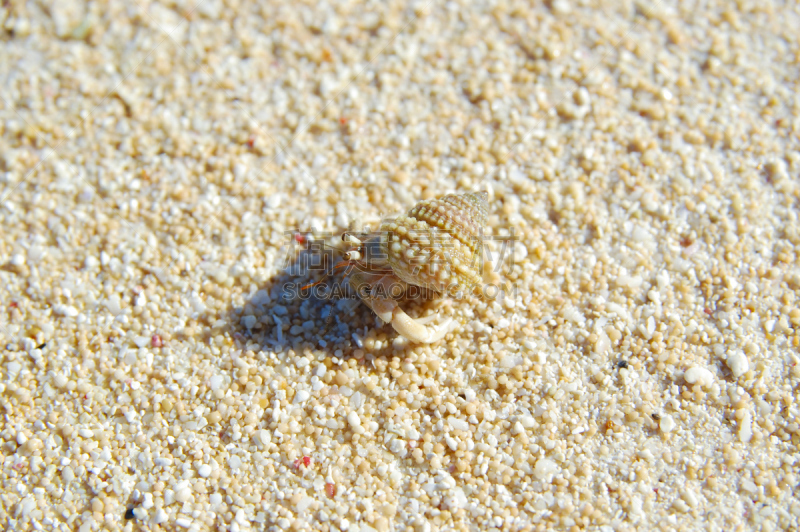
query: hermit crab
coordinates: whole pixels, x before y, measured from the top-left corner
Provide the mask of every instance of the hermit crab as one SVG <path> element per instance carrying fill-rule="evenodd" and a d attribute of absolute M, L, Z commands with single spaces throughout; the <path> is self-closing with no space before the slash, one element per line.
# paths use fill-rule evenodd
<path fill-rule="evenodd" d="M 390 323 L 398 333 L 413 343 L 431 343 L 441 339 L 452 329 L 453 321 L 450 317 L 435 325 L 429 324 L 437 318 L 437 314 L 414 320 L 397 303 L 414 287 L 423 289 L 439 295 L 465 293 L 481 281 L 483 250 L 483 233 L 488 211 L 487 192 L 474 192 L 448 195 L 419 202 L 404 215 L 383 219 L 377 232 L 346 231 L 341 237 L 345 244 L 344 260 L 336 265 L 336 269 L 345 268 L 348 283 L 362 301 L 385 322 Z"/>

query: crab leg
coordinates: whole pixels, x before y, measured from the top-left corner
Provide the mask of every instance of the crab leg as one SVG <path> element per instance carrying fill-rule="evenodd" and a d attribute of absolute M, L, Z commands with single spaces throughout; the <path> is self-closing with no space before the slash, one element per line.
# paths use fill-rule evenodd
<path fill-rule="evenodd" d="M 391 323 L 394 329 L 400 334 L 413 342 L 422 343 L 430 343 L 435 342 L 443 338 L 451 330 L 452 318 L 448 318 L 443 322 L 435 326 L 426 326 L 419 320 L 413 319 L 409 316 L 397 305 L 393 311 Z"/>
<path fill-rule="evenodd" d="M 441 324 L 434 326 L 429 326 L 424 324 L 435 318 L 436 315 L 426 317 L 415 320 L 402 310 L 394 299 L 380 297 L 366 297 L 362 299 L 384 322 L 390 323 L 399 334 L 411 341 L 417 343 L 431 343 L 440 340 L 451 330 L 452 318 L 448 318 Z"/>

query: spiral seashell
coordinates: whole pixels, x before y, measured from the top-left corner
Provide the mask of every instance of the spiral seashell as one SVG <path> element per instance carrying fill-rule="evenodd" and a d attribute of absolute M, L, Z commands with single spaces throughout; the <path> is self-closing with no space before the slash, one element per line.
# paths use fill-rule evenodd
<path fill-rule="evenodd" d="M 468 290 L 481 281 L 483 251 L 482 236 L 488 213 L 488 201 L 486 192 L 447 195 L 441 198 L 422 201 L 409 210 L 407 214 L 383 222 L 381 226 L 381 249 L 395 275 L 407 283 L 426 287 L 440 293 L 464 289 Z"/>

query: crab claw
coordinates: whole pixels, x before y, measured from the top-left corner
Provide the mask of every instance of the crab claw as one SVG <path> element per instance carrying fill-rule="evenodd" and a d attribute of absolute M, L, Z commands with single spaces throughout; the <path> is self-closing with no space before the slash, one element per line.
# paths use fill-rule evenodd
<path fill-rule="evenodd" d="M 448 318 L 441 323 L 435 326 L 425 326 L 421 320 L 415 320 L 410 317 L 399 306 L 394 311 L 391 323 L 394 329 L 403 336 L 413 342 L 420 343 L 432 343 L 442 339 L 448 333 L 452 330 L 453 318 Z"/>
<path fill-rule="evenodd" d="M 395 300 L 387 299 L 375 299 L 365 301 L 384 322 L 389 322 L 398 333 L 410 341 L 417 343 L 432 343 L 442 339 L 452 328 L 453 322 L 452 317 L 433 327 L 425 324 L 436 317 L 436 315 L 414 320 L 398 306 Z"/>

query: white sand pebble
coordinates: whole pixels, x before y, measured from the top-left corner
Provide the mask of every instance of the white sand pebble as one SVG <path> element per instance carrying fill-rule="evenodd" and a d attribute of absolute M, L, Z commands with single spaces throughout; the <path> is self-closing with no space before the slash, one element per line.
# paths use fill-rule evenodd
<path fill-rule="evenodd" d="M 9 377 L 15 377 L 21 372 L 22 366 L 19 362 L 12 361 L 7 364 L 7 369 Z"/>
<path fill-rule="evenodd" d="M 687 488 L 687 489 L 683 490 L 682 495 L 683 500 L 687 503 L 689 507 L 693 508 L 697 506 L 698 500 L 695 494 L 692 490 Z"/>
<path fill-rule="evenodd" d="M 197 471 L 199 476 L 203 478 L 207 478 L 211 475 L 212 471 L 212 467 L 208 464 L 203 464 L 199 466 Z"/>
<path fill-rule="evenodd" d="M 450 416 L 449 421 L 450 425 L 455 429 L 465 431 L 469 430 L 469 426 L 468 422 L 460 419 L 454 416 Z"/>
<path fill-rule="evenodd" d="M 224 381 L 224 377 L 221 375 L 214 375 L 209 378 L 209 386 L 211 390 L 215 390 L 219 389 L 222 385 Z"/>
<path fill-rule="evenodd" d="M 238 469 L 241 467 L 242 463 L 241 458 L 235 455 L 229 457 L 228 462 L 229 467 L 233 469 Z"/>
<path fill-rule="evenodd" d="M 295 395 L 293 400 L 293 404 L 296 405 L 304 403 L 310 398 L 310 393 L 304 390 L 298 390 Z"/>
<path fill-rule="evenodd" d="M 642 502 L 641 497 L 637 496 L 633 496 L 631 499 L 630 509 L 630 513 L 635 516 L 639 516 L 643 515 Z"/>
<path fill-rule="evenodd" d="M 605 331 L 600 330 L 596 334 L 598 338 L 597 342 L 594 345 L 594 352 L 598 354 L 602 354 L 608 351 L 611 346 L 611 343 L 609 338 Z"/>
<path fill-rule="evenodd" d="M 347 420 L 351 428 L 355 433 L 360 434 L 364 432 L 364 428 L 361 425 L 361 421 L 359 415 L 354 411 L 350 411 L 347 416 Z"/>
<path fill-rule="evenodd" d="M 726 361 L 727 365 L 732 372 L 734 377 L 738 378 L 749 370 L 749 361 L 746 355 L 740 350 L 729 355 Z"/>
<path fill-rule="evenodd" d="M 145 509 L 145 510 L 153 507 L 154 505 L 153 497 L 152 493 L 145 493 L 143 496 L 141 507 Z"/>
<path fill-rule="evenodd" d="M 60 389 L 65 387 L 68 383 L 68 379 L 65 375 L 61 374 L 57 374 L 54 379 L 54 383 L 56 387 Z"/>
<path fill-rule="evenodd" d="M 74 317 L 79 314 L 78 310 L 74 307 L 68 305 L 58 304 L 53 306 L 54 312 L 58 315 L 69 317 Z"/>
<path fill-rule="evenodd" d="M 19 503 L 17 507 L 17 512 L 20 516 L 24 517 L 28 515 L 36 506 L 36 500 L 32 496 L 28 496 Z"/>
<path fill-rule="evenodd" d="M 404 450 L 405 446 L 404 441 L 396 438 L 393 438 L 388 445 L 389 450 L 393 453 L 397 454 Z"/>
<path fill-rule="evenodd" d="M 16 254 L 11 257 L 10 262 L 12 266 L 19 267 L 25 265 L 26 261 L 26 257 L 20 254 Z"/>
<path fill-rule="evenodd" d="M 365 397 L 359 392 L 355 392 L 350 399 L 350 406 L 356 410 L 362 406 L 363 406 Z"/>
<path fill-rule="evenodd" d="M 298 501 L 296 508 L 297 513 L 301 513 L 310 507 L 314 500 L 311 496 L 305 496 Z"/>
<path fill-rule="evenodd" d="M 174 491 L 174 497 L 176 501 L 183 503 L 189 501 L 192 495 L 192 492 L 188 481 L 185 480 L 180 482 L 175 486 Z"/>
<path fill-rule="evenodd" d="M 739 422 L 739 426 L 738 437 L 741 442 L 746 443 L 750 441 L 752 437 L 752 415 L 750 411 L 746 411 L 743 417 Z"/>
<path fill-rule="evenodd" d="M 564 0 L 555 0 L 552 4 L 552 9 L 557 13 L 563 15 L 569 14 L 571 10 L 571 7 L 568 1 Z"/>
<path fill-rule="evenodd" d="M 256 431 L 253 435 L 253 441 L 259 448 L 263 448 L 269 444 L 271 440 L 271 436 L 269 432 L 265 429 L 261 429 Z"/>
<path fill-rule="evenodd" d="M 637 456 L 650 463 L 654 463 L 655 457 L 652 452 L 648 449 L 643 449 L 637 453 Z"/>
<path fill-rule="evenodd" d="M 155 525 L 165 523 L 168 519 L 168 515 L 162 508 L 158 508 L 155 513 L 151 519 L 151 523 Z"/>
<path fill-rule="evenodd" d="M 512 368 L 522 363 L 522 357 L 518 356 L 514 354 L 505 354 L 500 361 L 500 367 L 505 368 Z"/>
<path fill-rule="evenodd" d="M 462 488 L 457 487 L 452 490 L 452 494 L 445 499 L 445 504 L 448 508 L 452 509 L 456 509 L 465 508 L 469 502 Z"/>
<path fill-rule="evenodd" d="M 754 494 L 758 491 L 758 487 L 755 483 L 745 477 L 740 483 L 740 488 L 750 494 Z"/>
<path fill-rule="evenodd" d="M 557 464 L 553 461 L 549 459 L 545 458 L 541 458 L 536 462 L 533 473 L 535 477 L 539 480 L 543 480 L 547 477 L 555 473 L 558 469 Z"/>
<path fill-rule="evenodd" d="M 660 430 L 665 433 L 671 432 L 675 428 L 676 424 L 673 417 L 668 414 L 664 414 L 661 418 L 659 425 Z"/>
<path fill-rule="evenodd" d="M 201 298 L 196 296 L 189 300 L 190 304 L 191 304 L 193 309 L 196 313 L 201 314 L 206 311 L 206 306 Z"/>
<path fill-rule="evenodd" d="M 704 387 L 706 387 L 712 384 L 714 380 L 714 376 L 708 369 L 698 366 L 694 366 L 688 369 L 687 369 L 684 375 L 685 380 L 690 384 L 698 384 Z"/>

